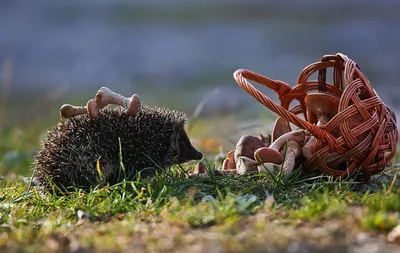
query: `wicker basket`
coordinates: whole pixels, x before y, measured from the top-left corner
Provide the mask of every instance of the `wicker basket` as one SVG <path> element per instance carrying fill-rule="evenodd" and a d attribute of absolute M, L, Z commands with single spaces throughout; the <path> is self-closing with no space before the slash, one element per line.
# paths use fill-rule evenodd
<path fill-rule="evenodd" d="M 398 136 L 395 114 L 380 99 L 356 63 L 345 55 L 340 53 L 335 55 L 326 55 L 321 60 L 306 67 L 300 74 L 297 85 L 292 87 L 281 81 L 273 80 L 248 70 L 240 69 L 234 72 L 234 78 L 241 87 L 267 108 L 276 113 L 298 127 L 306 130 L 317 139 L 314 154 L 302 163 L 302 169 L 308 173 L 317 173 L 339 177 L 356 176 L 366 182 L 370 176 L 383 171 L 395 154 Z M 336 97 L 340 100 L 337 114 L 324 125 L 318 126 L 307 118 L 305 99 L 308 94 L 322 92 Z M 275 103 L 250 84 L 247 79 L 257 82 L 274 90 L 279 95 L 280 105 Z M 327 72 L 328 68 L 333 68 L 333 84 L 327 83 Z M 308 80 L 315 72 L 318 76 L 318 80 Z"/>

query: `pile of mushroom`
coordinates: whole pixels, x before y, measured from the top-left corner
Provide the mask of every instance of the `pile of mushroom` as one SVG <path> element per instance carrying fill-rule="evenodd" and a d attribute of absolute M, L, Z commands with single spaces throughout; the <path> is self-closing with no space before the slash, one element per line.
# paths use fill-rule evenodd
<path fill-rule="evenodd" d="M 303 147 L 307 140 L 306 131 L 302 130 L 297 130 L 291 131 L 283 118 L 278 118 L 275 123 L 272 140 L 272 144 L 270 140 L 271 137 L 265 139 L 261 133 L 258 137 L 250 135 L 246 135 L 241 137 L 238 142 L 235 150 L 228 152 L 227 156 L 223 163 L 222 168 L 224 170 L 235 171 L 239 174 L 243 174 L 247 172 L 271 170 L 275 170 L 275 165 L 282 165 L 282 168 L 285 173 L 289 173 L 294 169 L 296 159 L 300 157 L 301 153 L 301 147 Z"/>
<path fill-rule="evenodd" d="M 289 123 L 285 118 L 280 117 L 275 120 L 272 132 L 272 136 L 259 134 L 259 136 L 247 135 L 242 136 L 237 143 L 235 149 L 228 152 L 222 166 L 222 171 L 231 172 L 242 174 L 249 172 L 258 172 L 268 170 L 273 171 L 280 167 L 284 174 L 288 174 L 313 155 L 316 149 L 317 145 L 322 146 L 327 145 L 323 143 L 318 143 L 317 139 L 307 131 L 302 129 L 291 130 Z M 306 115 L 309 122 L 321 127 L 323 127 L 338 113 L 339 98 L 322 92 L 309 94 L 305 97 Z M 333 132 L 336 137 L 340 136 L 340 130 L 337 126 Z"/>

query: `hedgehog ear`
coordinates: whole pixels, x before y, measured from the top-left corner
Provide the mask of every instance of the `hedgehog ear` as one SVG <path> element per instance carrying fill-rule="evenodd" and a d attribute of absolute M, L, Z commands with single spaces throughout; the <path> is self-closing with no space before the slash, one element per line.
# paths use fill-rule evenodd
<path fill-rule="evenodd" d="M 174 126 L 174 130 L 176 138 L 176 142 L 178 153 L 178 163 L 181 163 L 186 162 L 192 160 L 198 160 L 202 158 L 202 154 L 193 147 L 186 133 L 182 124 L 175 124 Z"/>

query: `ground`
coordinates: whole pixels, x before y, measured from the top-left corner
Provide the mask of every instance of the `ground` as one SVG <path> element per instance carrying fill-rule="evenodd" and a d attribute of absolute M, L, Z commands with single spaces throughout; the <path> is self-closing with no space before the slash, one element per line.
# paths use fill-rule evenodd
<path fill-rule="evenodd" d="M 217 126 L 229 122 L 227 116 L 222 120 L 208 118 L 192 121 L 189 132 L 195 143 L 206 155 L 210 176 L 203 178 L 188 178 L 186 173 L 194 168 L 194 163 L 172 168 L 153 179 L 138 181 L 128 181 L 87 192 L 76 191 L 70 194 L 59 196 L 39 192 L 34 187 L 30 187 L 30 166 L 34 153 L 39 148 L 48 128 L 58 120 L 57 112 L 41 119 L 40 114 L 28 123 L 9 120 L 0 131 L 0 178 L 0 251 L 13 252 L 291 252 L 400 252 L 400 244 L 388 242 L 387 235 L 399 224 L 400 198 L 400 182 L 397 176 L 398 158 L 394 158 L 393 165 L 383 173 L 376 175 L 369 184 L 360 184 L 352 180 L 338 180 L 316 175 L 305 175 L 295 172 L 286 177 L 279 174 L 266 174 L 235 176 L 222 176 L 214 173 L 215 164 L 212 158 L 219 152 L 220 139 L 225 139 L 224 147 L 237 138 L 226 132 L 210 135 L 208 130 L 222 128 Z"/>

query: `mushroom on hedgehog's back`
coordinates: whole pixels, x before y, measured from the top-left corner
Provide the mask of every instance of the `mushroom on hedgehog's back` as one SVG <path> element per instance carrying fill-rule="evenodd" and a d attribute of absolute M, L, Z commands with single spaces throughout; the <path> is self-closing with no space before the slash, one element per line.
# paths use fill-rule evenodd
<path fill-rule="evenodd" d="M 76 116 L 60 122 L 57 127 L 50 131 L 43 145 L 43 149 L 39 151 L 35 158 L 34 165 L 35 169 L 34 180 L 41 188 L 51 190 L 54 185 L 61 189 L 76 188 L 88 189 L 101 184 L 114 184 L 123 180 L 125 176 L 120 164 L 120 153 L 125 168 L 126 180 L 132 180 L 141 172 L 141 177 L 152 176 L 158 171 L 174 164 L 201 159 L 203 155 L 193 147 L 184 129 L 184 125 L 187 120 L 185 113 L 155 107 L 142 106 L 140 111 L 133 115 L 128 115 L 122 108 L 110 109 L 104 109 L 97 119 L 90 118 L 87 114 Z M 95 167 L 100 164 L 100 173 Z"/>

